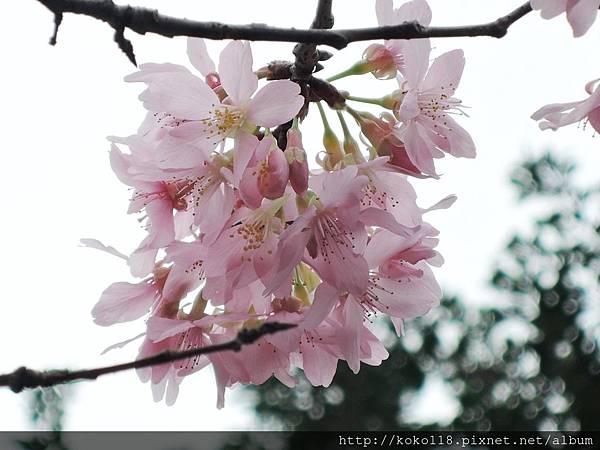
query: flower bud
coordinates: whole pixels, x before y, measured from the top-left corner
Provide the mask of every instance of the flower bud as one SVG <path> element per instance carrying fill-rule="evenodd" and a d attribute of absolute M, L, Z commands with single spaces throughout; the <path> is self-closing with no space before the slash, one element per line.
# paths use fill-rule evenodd
<path fill-rule="evenodd" d="M 372 44 L 363 52 L 363 57 L 370 72 L 378 79 L 390 79 L 396 76 L 397 70 L 393 56 L 389 50 L 383 44 Z"/>
<path fill-rule="evenodd" d="M 334 132 L 330 128 L 325 130 L 323 137 L 323 144 L 326 150 L 327 155 L 325 159 L 325 163 L 328 169 L 335 167 L 335 165 L 343 159 L 344 155 L 341 144 Z"/>
<path fill-rule="evenodd" d="M 212 73 L 207 74 L 205 78 L 206 84 L 213 90 L 221 86 L 220 78 L 218 74 L 214 72 L 210 72 Z"/>
<path fill-rule="evenodd" d="M 395 132 L 395 125 L 393 117 L 387 113 L 387 120 L 376 117 L 370 113 L 353 111 L 351 113 L 361 128 L 361 130 L 364 135 L 372 145 L 377 155 L 390 157 L 389 164 L 393 166 L 401 172 L 420 178 L 424 177 L 423 173 L 412 163 L 403 143 Z"/>
<path fill-rule="evenodd" d="M 288 130 L 287 135 L 287 147 L 284 153 L 289 166 L 289 178 L 291 186 L 298 195 L 301 195 L 305 193 L 308 187 L 308 183 L 309 171 L 307 157 L 306 153 L 302 145 L 302 137 L 300 131 L 296 128 L 293 127 Z"/>
<path fill-rule="evenodd" d="M 261 167 L 261 171 L 258 182 L 260 194 L 267 199 L 274 200 L 283 197 L 289 176 L 289 166 L 286 158 L 282 151 L 274 145 L 269 152 L 265 166 Z"/>
<path fill-rule="evenodd" d="M 285 311 L 291 313 L 296 313 L 300 312 L 303 306 L 303 302 L 299 299 L 295 297 L 291 296 L 290 297 L 280 298 L 276 298 L 272 300 L 271 305 L 274 312 Z"/>

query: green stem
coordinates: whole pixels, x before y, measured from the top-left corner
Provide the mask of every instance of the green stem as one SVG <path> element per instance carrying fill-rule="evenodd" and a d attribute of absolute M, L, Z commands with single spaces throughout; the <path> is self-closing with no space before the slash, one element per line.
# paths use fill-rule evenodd
<path fill-rule="evenodd" d="M 361 75 L 370 72 L 369 64 L 365 60 L 361 60 L 349 68 L 331 77 L 327 78 L 327 82 L 332 82 L 336 80 L 350 76 L 357 75 Z"/>
<path fill-rule="evenodd" d="M 348 100 L 364 103 L 372 104 L 384 107 L 383 102 L 381 98 L 370 98 L 360 97 L 348 95 L 346 98 Z"/>
<path fill-rule="evenodd" d="M 324 109 L 320 101 L 316 102 L 317 108 L 318 107 L 323 124 L 325 134 L 329 133 L 333 133 L 333 131 L 331 128 L 325 113 Z"/>
<path fill-rule="evenodd" d="M 350 132 L 346 122 L 341 111 L 337 110 L 337 114 L 341 125 L 343 130 L 344 138 L 347 139 L 353 139 Z"/>

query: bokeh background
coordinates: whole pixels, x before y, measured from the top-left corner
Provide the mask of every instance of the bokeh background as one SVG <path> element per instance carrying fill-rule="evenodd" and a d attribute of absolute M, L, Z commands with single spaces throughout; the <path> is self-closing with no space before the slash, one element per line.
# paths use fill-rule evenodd
<path fill-rule="evenodd" d="M 565 260 L 575 267 L 574 276 L 555 271 L 537 284 L 533 283 L 545 268 L 555 270 L 558 244 L 570 249 L 578 243 L 594 256 L 598 250 L 594 195 L 585 193 L 599 181 L 600 144 L 591 127 L 573 126 L 554 132 L 541 132 L 528 116 L 543 104 L 584 98 L 583 84 L 600 76 L 600 59 L 595 57 L 600 36 L 599 23 L 583 38 L 573 39 L 564 17 L 549 22 L 532 13 L 514 25 L 505 38 L 463 38 L 434 40 L 434 55 L 455 48 L 463 48 L 468 62 L 457 95 L 468 107 L 469 117 L 459 118 L 475 139 L 479 156 L 474 160 L 445 159 L 438 162 L 441 181 L 414 181 L 423 207 L 451 193 L 459 197 L 452 209 L 431 213 L 429 219 L 441 232 L 440 250 L 447 262 L 436 273 L 449 300 L 443 307 L 411 325 L 390 362 L 349 380 L 344 366 L 328 393 L 307 388 L 285 393 L 272 384 L 261 390 L 239 388 L 228 393 L 224 410 L 216 410 L 216 390 L 210 369 L 185 379 L 175 407 L 153 402 L 149 386 L 141 383 L 134 373 L 122 373 L 71 386 L 65 394 L 65 412 L 60 427 L 72 430 L 219 430 L 292 427 L 319 428 L 341 408 L 351 412 L 331 426 L 367 428 L 381 425 L 376 416 L 370 423 L 360 406 L 367 395 L 389 395 L 392 401 L 377 407 L 399 426 L 486 427 L 476 407 L 470 420 L 464 416 L 468 405 L 481 407 L 484 393 L 496 399 L 519 397 L 516 409 L 540 396 L 544 405 L 521 427 L 581 427 L 581 419 L 563 423 L 578 394 L 570 392 L 562 374 L 550 373 L 550 391 L 530 380 L 584 355 L 593 359 L 573 372 L 575 379 L 599 383 L 589 366 L 597 356 L 598 263 L 576 252 Z M 66 14 L 56 48 L 46 45 L 53 29 L 53 15 L 36 1 L 13 2 L 6 12 L 0 32 L 2 53 L 0 122 L 3 158 L 1 184 L 4 201 L 0 230 L 4 256 L 1 260 L 0 373 L 24 365 L 39 368 L 85 367 L 129 360 L 136 356 L 137 343 L 101 356 L 102 349 L 143 332 L 143 323 L 102 328 L 93 324 L 90 311 L 103 289 L 116 280 L 129 280 L 128 268 L 117 258 L 77 246 L 80 238 L 94 237 L 127 253 L 134 249 L 144 235 L 135 217 L 126 215 L 129 193 L 110 171 L 106 136 L 132 134 L 145 113 L 136 98 L 142 87 L 121 80 L 135 69 L 112 41 L 112 30 L 98 21 Z M 315 1 L 221 0 L 217 2 L 138 0 L 136 5 L 158 8 L 165 14 L 234 23 L 258 22 L 285 27 L 306 27 L 312 20 Z M 432 0 L 433 25 L 473 24 L 493 20 L 518 6 L 520 1 Z M 499 349 L 497 374 L 477 378 L 469 401 L 467 382 L 479 368 L 484 349 L 464 353 L 477 368 L 446 365 L 461 336 L 486 338 Z M 14 394 L 5 389 L 0 390 L 0 430 L 17 430 L 51 426 L 52 422 L 32 422 L 32 403 L 38 394 Z M 139 62 L 170 62 L 186 64 L 185 40 L 130 34 Z M 540 365 L 535 356 L 539 334 L 543 295 L 563 285 L 555 311 L 565 312 L 550 325 L 558 334 L 547 347 L 552 363 Z M 373 1 L 334 1 L 335 26 L 346 28 L 376 25 Z M 378 82 L 369 75 L 341 80 L 336 85 L 359 96 L 379 96 L 394 89 L 394 81 Z M 257 43 L 253 45 L 255 68 L 275 59 L 291 59 L 292 43 Z M 356 43 L 327 60 L 323 76 L 333 75 L 358 60 L 367 44 Z M 303 124 L 306 150 L 319 152 L 322 127 L 315 109 Z M 562 304 L 575 298 L 569 289 L 582 286 L 574 313 Z M 375 391 L 372 377 L 388 377 L 388 390 Z M 488 333 L 494 323 L 509 319 L 502 332 Z M 537 234 L 551 234 L 537 248 L 533 242 Z M 216 59 L 223 42 L 208 43 Z M 548 219 L 550 232 L 537 225 L 536 219 Z M 565 417 L 541 419 L 545 410 Z M 558 392 L 554 406 L 548 407 L 545 399 Z M 561 213 L 563 222 L 550 222 L 555 213 Z M 515 171 L 523 161 L 531 161 L 528 168 Z M 507 382 L 493 391 L 505 372 Z M 449 322 L 445 330 L 437 331 L 437 324 Z M 562 335 L 571 326 L 576 334 Z M 578 170 L 566 170 L 574 162 Z M 554 156 L 542 158 L 551 149 Z M 509 245 L 520 235 L 520 243 Z"/>

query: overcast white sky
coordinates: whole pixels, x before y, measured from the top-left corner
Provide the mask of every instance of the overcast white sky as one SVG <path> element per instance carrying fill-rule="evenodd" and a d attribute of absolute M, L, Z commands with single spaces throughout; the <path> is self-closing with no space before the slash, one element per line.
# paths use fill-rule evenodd
<path fill-rule="evenodd" d="M 86 367 L 128 360 L 136 356 L 137 344 L 100 357 L 103 348 L 141 332 L 143 323 L 104 328 L 94 325 L 89 313 L 104 287 L 115 281 L 129 279 L 126 265 L 106 254 L 77 247 L 80 237 L 95 237 L 127 253 L 144 237 L 135 217 L 125 215 L 129 193 L 110 172 L 106 136 L 132 134 L 145 113 L 136 98 L 141 87 L 124 83 L 121 79 L 134 69 L 112 41 L 112 31 L 102 23 L 83 17 L 65 15 L 57 47 L 46 45 L 53 28 L 52 14 L 34 0 L 12 2 L 0 28 L 2 54 L 0 123 L 3 155 L 1 187 L 5 199 L 0 227 L 4 256 L 0 262 L 2 286 L 0 322 L 0 373 L 24 365 L 39 368 Z M 472 134 L 479 152 L 477 160 L 444 159 L 438 166 L 443 179 L 415 184 L 425 206 L 452 192 L 460 198 L 451 210 L 431 214 L 430 221 L 441 230 L 441 250 L 447 262 L 437 273 L 447 293 L 460 293 L 475 302 L 489 297 L 485 287 L 491 266 L 507 237 L 526 222 L 529 212 L 517 206 L 507 176 L 517 160 L 553 147 L 580 160 L 589 178 L 597 176 L 600 146 L 590 131 L 573 126 L 555 133 L 540 131 L 528 115 L 545 103 L 582 99 L 584 83 L 600 76 L 600 59 L 595 57 L 600 39 L 600 23 L 584 37 L 574 41 L 564 17 L 549 22 L 532 13 L 512 27 L 505 39 L 463 38 L 434 41 L 434 55 L 456 47 L 464 48 L 468 62 L 458 95 L 469 107 L 470 118 L 460 121 Z M 250 401 L 241 388 L 227 396 L 225 410 L 215 410 L 215 388 L 210 369 L 186 379 L 175 407 L 153 403 L 149 386 L 141 383 L 133 372 L 109 376 L 92 383 L 79 383 L 65 423 L 69 429 L 241 429 L 262 425 L 247 409 Z M 158 8 L 170 15 L 237 23 L 260 22 L 274 25 L 304 27 L 312 21 L 314 1 L 264 0 L 219 2 L 138 0 L 135 4 Z M 431 0 L 435 25 L 457 25 L 490 21 L 519 5 L 520 0 Z M 172 62 L 186 64 L 185 40 L 130 34 L 139 62 Z M 374 2 L 359 0 L 334 1 L 336 27 L 375 26 Z M 28 428 L 25 396 L 0 389 L 0 430 Z M 369 76 L 339 81 L 339 86 L 357 95 L 374 96 L 394 88 L 394 82 L 377 82 Z M 290 59 L 292 44 L 253 43 L 255 67 L 274 59 Z M 357 61 L 367 44 L 357 43 L 334 55 L 322 75 L 331 75 Z M 321 125 L 312 112 L 303 129 L 307 148 L 319 148 Z M 224 43 L 210 42 L 216 58 Z"/>

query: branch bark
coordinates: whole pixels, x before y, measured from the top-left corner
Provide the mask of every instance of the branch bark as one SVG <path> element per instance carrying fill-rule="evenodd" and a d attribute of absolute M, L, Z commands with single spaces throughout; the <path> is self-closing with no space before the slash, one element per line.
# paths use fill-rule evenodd
<path fill-rule="evenodd" d="M 296 58 L 292 70 L 292 77 L 299 80 L 308 78 L 313 72 L 319 60 L 319 54 L 316 43 L 300 43 L 295 46 L 293 52 Z M 318 0 L 318 3 L 315 17 L 311 25 L 311 29 L 331 29 L 334 24 L 334 18 L 332 14 L 332 6 L 333 0 Z"/>
<path fill-rule="evenodd" d="M 126 363 L 98 368 L 73 371 L 61 370 L 35 371 L 26 367 L 21 367 L 8 374 L 0 375 L 0 387 L 5 386 L 10 388 L 13 392 L 18 393 L 27 388 L 47 387 L 79 380 L 95 380 L 100 376 L 132 369 L 137 369 L 176 361 L 202 355 L 223 351 L 240 351 L 244 345 L 252 344 L 265 335 L 294 328 L 295 324 L 268 322 L 255 329 L 245 329 L 239 332 L 235 339 L 228 342 L 210 346 L 195 348 L 179 352 L 171 351 L 164 351 L 153 356 Z"/>
<path fill-rule="evenodd" d="M 112 0 L 37 0 L 51 10 L 55 17 L 55 31 L 50 43 L 54 45 L 63 14 L 70 13 L 85 15 L 106 22 L 115 30 L 115 41 L 135 65 L 135 56 L 130 42 L 123 36 L 123 30 L 129 29 L 140 34 L 153 33 L 168 37 L 182 36 L 199 37 L 211 39 L 241 39 L 253 41 L 297 42 L 303 44 L 326 45 L 340 50 L 353 42 L 383 39 L 403 39 L 489 36 L 499 38 L 505 35 L 511 25 L 533 10 L 528 1 L 510 13 L 492 22 L 476 25 L 448 27 L 426 27 L 412 21 L 393 26 L 351 29 L 329 30 L 333 23 L 331 12 L 331 0 L 320 0 L 315 20 L 311 29 L 280 28 L 262 24 L 232 25 L 216 22 L 203 22 L 163 15 L 156 10 L 138 7 L 116 5 Z"/>

